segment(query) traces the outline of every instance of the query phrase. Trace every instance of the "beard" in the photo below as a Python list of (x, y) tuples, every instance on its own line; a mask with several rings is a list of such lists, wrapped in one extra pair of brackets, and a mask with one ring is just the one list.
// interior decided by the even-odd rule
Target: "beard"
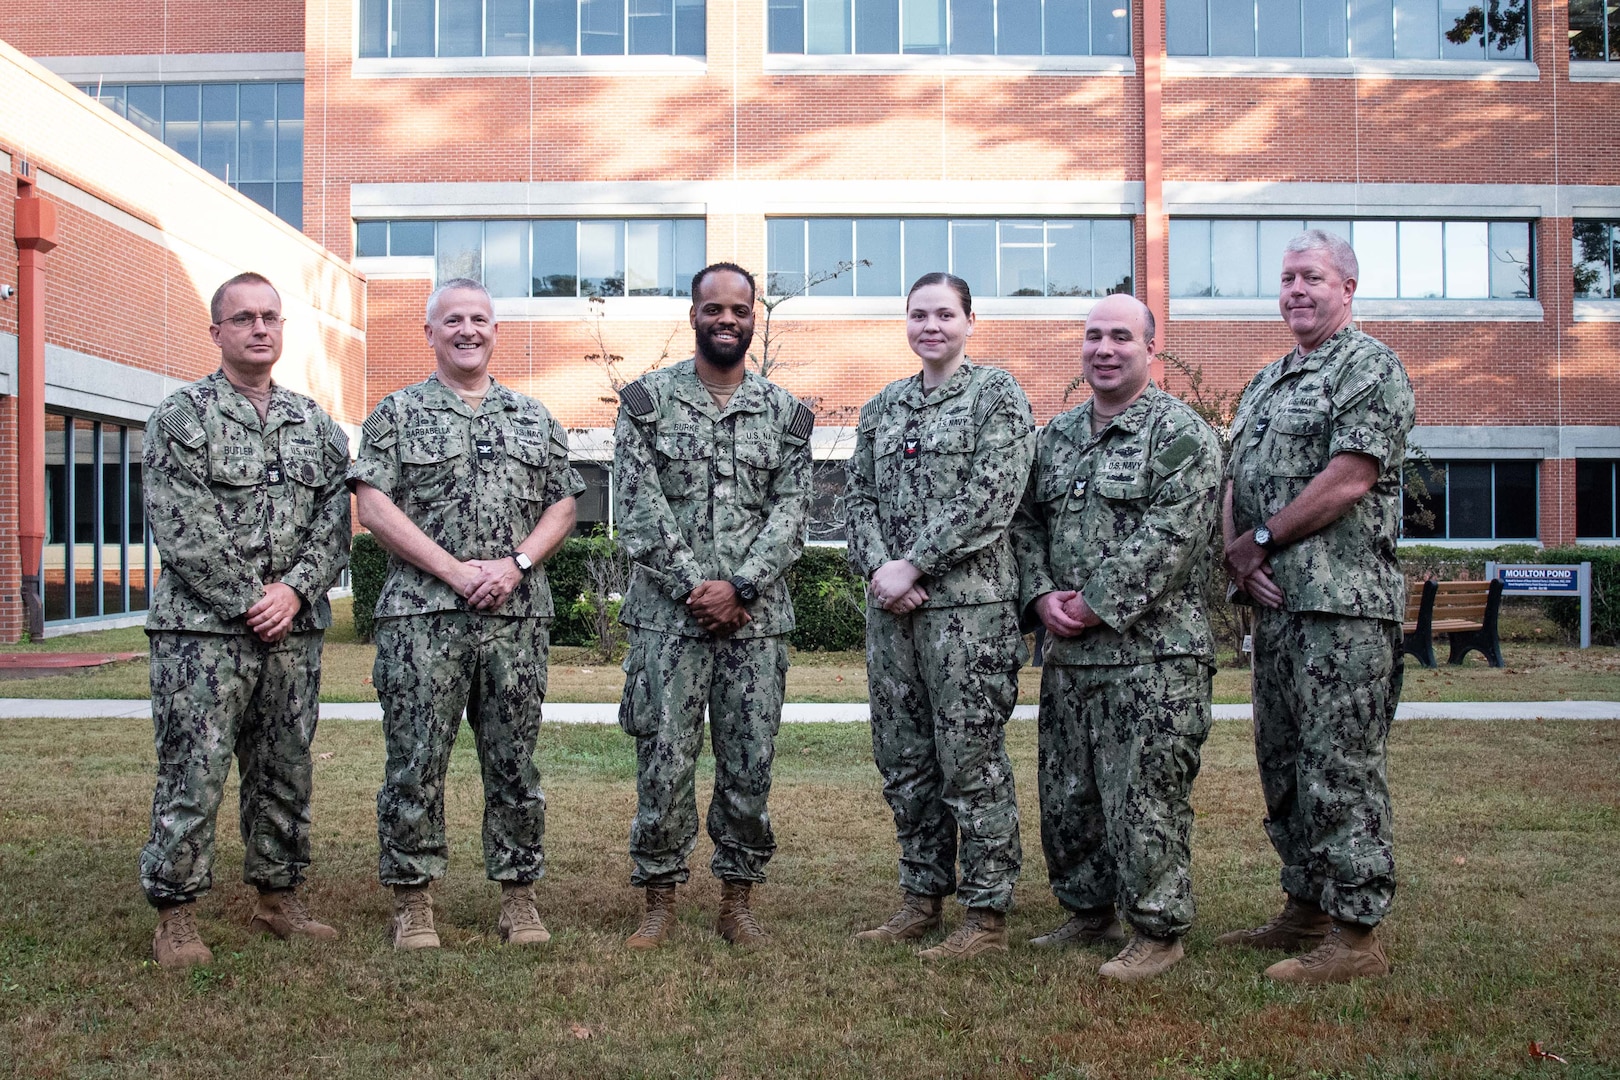
[(719, 368), (730, 369), (743, 362), (751, 345), (753, 334), (751, 330), (742, 332), (735, 343), (723, 344), (714, 340), (712, 336), (700, 331), (695, 336), (695, 347), (698, 354), (709, 363)]

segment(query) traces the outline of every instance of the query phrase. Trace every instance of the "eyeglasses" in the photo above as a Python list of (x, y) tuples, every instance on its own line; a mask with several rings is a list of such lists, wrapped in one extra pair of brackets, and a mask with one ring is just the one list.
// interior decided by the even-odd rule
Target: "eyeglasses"
[(279, 329), (285, 324), (286, 320), (278, 313), (252, 313), (244, 312), (230, 316), (222, 321), (239, 330), (251, 330), (257, 322), (262, 321), (267, 329), (273, 331)]

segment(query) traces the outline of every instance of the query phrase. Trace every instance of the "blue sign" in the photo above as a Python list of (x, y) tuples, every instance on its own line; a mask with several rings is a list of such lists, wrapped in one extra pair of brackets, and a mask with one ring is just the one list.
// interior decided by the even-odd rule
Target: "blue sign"
[(1498, 565), (1496, 574), (1502, 582), (1504, 594), (1532, 594), (1561, 593), (1578, 594), (1580, 590), (1579, 566), (1550, 566)]

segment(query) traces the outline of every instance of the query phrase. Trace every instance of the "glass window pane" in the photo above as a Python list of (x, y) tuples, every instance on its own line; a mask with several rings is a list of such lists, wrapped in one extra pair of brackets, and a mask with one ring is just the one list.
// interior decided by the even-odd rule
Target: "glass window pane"
[(673, 55), (674, 23), (673, 0), (629, 0), (629, 53), (637, 55)]
[(391, 55), (397, 57), (434, 56), (434, 0), (393, 0), (392, 42)]
[(1302, 37), (1299, 0), (1258, 0), (1257, 14), (1258, 36), (1258, 54), (1262, 56), (1274, 56), (1297, 57), (1301, 55)]
[(359, 0), (359, 32), (358, 55), (363, 58), (387, 56), (388, 29), (387, 24), (387, 0)]
[(1218, 221), (1211, 222), (1212, 278), (1212, 295), (1218, 297), (1254, 297), (1258, 295), (1256, 278), (1258, 261), (1257, 234), (1257, 222), (1249, 220), (1241, 221)]
[(1210, 0), (1210, 56), (1255, 56), (1255, 0)]
[[(116, 85), (102, 84), (100, 91), (99, 102), (121, 117), (127, 117), (126, 89), (124, 85)], [(94, 96), (96, 91), (94, 87), (89, 87), (86, 91)]]
[(1485, 0), (1440, 0), (1441, 55), (1443, 59), (1485, 60), (1485, 22), (1482, 4)]
[(1359, 264), (1360, 274), (1356, 296), (1364, 298), (1394, 298), (1398, 296), (1397, 223), (1390, 221), (1361, 221), (1355, 223), (1351, 240)]
[(1601, 221), (1575, 220), (1573, 224), (1574, 254), (1574, 293), (1577, 298), (1590, 299), (1606, 298), (1610, 295), (1609, 224)]
[(274, 185), (275, 189), (274, 211), (278, 217), (296, 229), (302, 230), (303, 195), (301, 182), (281, 182)]
[(237, 190), (243, 195), (272, 213), (275, 213), (275, 189), (276, 185), (272, 182), (256, 182), (252, 183), (243, 183), (236, 185)]
[(702, 218), (676, 219), (674, 226), (674, 252), (675, 294), (679, 296), (691, 296), (691, 279), (707, 264), (706, 241), (706, 223)]
[(1402, 532), (1403, 537), (1421, 539), (1446, 537), (1446, 465), (1442, 462), (1426, 467), (1415, 461), (1408, 461), (1405, 466), (1405, 476), (1403, 485)]
[(809, 219), (807, 223), (807, 267), (810, 281), (809, 294), (825, 296), (853, 296), (853, 275), (848, 272), (847, 265), (853, 258), (853, 221), (849, 219)]
[(1302, 0), (1302, 52), (1305, 57), (1348, 57), (1347, 9), (1344, 0)]
[(529, 0), (487, 0), (484, 50), (486, 55), (495, 56), (529, 55)]
[(577, 40), (577, 25), (578, 7), (577, 0), (535, 0), (533, 8), (533, 55), (576, 55), (580, 49)]
[(997, 250), (996, 223), (992, 221), (955, 220), (950, 222), (951, 263), (950, 272), (967, 281), (972, 295), (986, 297), (997, 296)]
[(804, 52), (804, 0), (768, 0), (768, 49), (773, 53), (799, 54)]
[(1495, 463), (1495, 539), (1534, 539), (1538, 534), (1538, 495), (1537, 486), (1539, 463), (1531, 461), (1504, 461)]
[(1350, 0), (1351, 54), (1357, 57), (1391, 57), (1394, 53), (1394, 20), (1392, 0)]
[(806, 289), (805, 266), (805, 220), (800, 218), (767, 220), (767, 294), (774, 296), (792, 296), (801, 294)]
[(999, 263), (1001, 296), (1043, 296), (1045, 292), (1045, 231), (1043, 221), (999, 221)]
[(395, 256), (433, 256), (435, 252), (435, 224), (431, 221), (394, 221), (389, 224), (390, 233), (389, 254)]
[(1073, 221), (1050, 221), (1046, 223), (1047, 257), (1046, 282), (1046, 296), (1094, 296), (1091, 261), (1091, 223), (1083, 220)]
[(1307, 220), (1304, 226), (1305, 230), (1316, 229), (1336, 235), (1348, 240), (1352, 240), (1352, 229), (1351, 222), (1347, 220)]
[(355, 257), (379, 257), (388, 255), (388, 223), (384, 221), (362, 221), (356, 223)]
[(1094, 55), (1130, 55), (1130, 41), (1129, 4), (1123, 0), (1091, 0), (1091, 25), (1092, 51)]
[(1438, 6), (1435, 0), (1394, 0), (1395, 35), (1394, 40), (1394, 55), (1400, 58), (1431, 59), (1439, 57), (1439, 35)]
[(855, 0), (855, 52), (870, 54), (893, 54), (899, 52), (899, 0)]
[(1403, 221), (1398, 223), (1399, 235), (1399, 296), (1404, 299), (1437, 298), (1444, 296), (1443, 249), (1443, 228), (1441, 222), (1419, 221)]
[(946, 50), (945, 17), (945, 0), (902, 0), (902, 39), (904, 52), (916, 54), (943, 54)]
[(1092, 222), (1094, 295), (1117, 293), (1132, 293), (1134, 289), (1134, 257), (1132, 223), (1129, 219), (1105, 219)]
[(1605, 0), (1569, 0), (1568, 9), (1570, 60), (1600, 61), (1605, 59), (1604, 30)]
[(163, 86), (163, 117), (164, 143), (188, 160), (197, 163), (200, 152), (200, 86), (196, 84), (171, 84)]
[(488, 221), (485, 226), (484, 251), (484, 284), (493, 297), (528, 297), (531, 288), (529, 249), (530, 227), (527, 221)]
[(1578, 460), (1576, 464), (1576, 500), (1577, 536), (1581, 538), (1607, 539), (1617, 537), (1615, 511), (1615, 462), (1604, 460)]
[(1608, 17), (1607, 24), (1608, 60), (1620, 60), (1620, 5), (1608, 5), (1606, 9)]
[(303, 123), (304, 88), (301, 82), (277, 83), (277, 129), (276, 176), (278, 180), (295, 181), (302, 179), (303, 150)]
[(902, 292), (908, 291), (913, 283), (927, 273), (950, 270), (948, 243), (948, 222), (944, 219), (914, 219), (903, 222), (903, 243)]
[(161, 139), (162, 95), (163, 88), (158, 85), (132, 85), (127, 88), (126, 95), (128, 112), (127, 118), (144, 132), (155, 138)]
[(579, 295), (578, 280), (576, 222), (571, 220), (539, 220), (531, 223), (533, 276), (532, 295), (539, 297), (575, 297)]
[(1090, 50), (1088, 15), (1088, 5), (1086, 0), (1046, 0), (1044, 7), (1044, 49), (1046, 55), (1087, 55)]
[(1042, 54), (1042, 23), (1041, 0), (998, 0), (996, 7), (997, 32), (996, 51), (1002, 55), (1019, 55), (1034, 56)]
[(1449, 222), (1444, 225), (1445, 247), (1445, 269), (1444, 296), (1455, 299), (1484, 298), (1490, 296), (1490, 248), (1488, 239), (1489, 227), (1485, 222)]
[(624, 251), (624, 223), (620, 221), (579, 221), (578, 226), (580, 291), (582, 296), (623, 296), (625, 292)]
[(1166, 0), (1166, 34), (1167, 52), (1171, 55), (1207, 55), (1209, 51), (1207, 0)]
[(1489, 227), (1489, 295), (1494, 298), (1529, 298), (1534, 294), (1531, 288), (1530, 227), (1529, 222), (1492, 222)]
[(1280, 271), (1286, 244), (1304, 229), (1304, 221), (1287, 219), (1260, 220), (1257, 262), (1258, 295), (1264, 297), (1277, 297), (1280, 292)]
[(1487, 539), (1492, 537), (1494, 524), (1492, 500), (1491, 462), (1449, 462), (1448, 470), (1450, 537), (1456, 539)]
[(272, 180), (275, 175), (275, 146), (276, 86), (268, 83), (245, 83), (240, 86), (239, 98), (240, 120), (238, 162), (238, 172), (242, 181)]
[(474, 56), (480, 54), (483, 42), (482, 13), (482, 0), (438, 0), (438, 56)]
[(851, 25), (850, 0), (806, 0), (806, 54), (848, 54), (851, 50)]
[(585, 55), (621, 55), (625, 54), (624, 31), (624, 0), (579, 0), (580, 54)]
[(1169, 261), (1170, 295), (1174, 297), (1208, 297), (1212, 295), (1211, 256), (1211, 222), (1207, 220), (1171, 218), (1169, 228)]
[[(1527, 0), (1490, 0), (1488, 14), (1490, 41), (1488, 52), (1489, 58), (1508, 60), (1529, 58), (1529, 17)], [(1614, 8), (1611, 7), (1611, 20), (1615, 20)]]
[(902, 293), (901, 272), (901, 222), (897, 219), (865, 219), (856, 221), (855, 258), (870, 265), (858, 265), (855, 269), (856, 294), (864, 296), (898, 296)]
[(702, 57), (706, 55), (706, 0), (675, 0), (675, 50), (677, 55)]
[(437, 246), (436, 281), (441, 282), (457, 278), (468, 278), (483, 281), (482, 245), (483, 237), (483, 223), (479, 221), (442, 221), (437, 224)]
[(228, 181), (237, 179), (236, 155), (237, 129), (237, 84), (231, 83), (203, 84), (201, 105), (202, 117), (200, 165), (214, 176)]
[(640, 220), (626, 222), (626, 282), (627, 296), (674, 296), (674, 223), (669, 220)]
[(994, 0), (951, 0), (949, 7), (950, 28), (948, 46), (949, 52), (953, 54), (991, 54), (995, 53), (994, 30)]

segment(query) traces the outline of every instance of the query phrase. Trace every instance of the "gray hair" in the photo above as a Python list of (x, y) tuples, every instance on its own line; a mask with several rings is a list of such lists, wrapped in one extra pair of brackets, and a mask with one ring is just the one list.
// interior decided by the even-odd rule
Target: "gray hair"
[(486, 287), (480, 282), (471, 278), (459, 277), (440, 282), (429, 296), (425, 308), (425, 319), (430, 324), (433, 320), (433, 312), (437, 303), (442, 295), (450, 291), (470, 290), (482, 293), (493, 309), (492, 297)]
[(1325, 252), (1328, 260), (1340, 277), (1347, 280), (1359, 280), (1359, 263), (1351, 244), (1341, 236), (1321, 229), (1309, 229), (1292, 238), (1285, 246), (1284, 253), (1297, 253), (1319, 250)]

